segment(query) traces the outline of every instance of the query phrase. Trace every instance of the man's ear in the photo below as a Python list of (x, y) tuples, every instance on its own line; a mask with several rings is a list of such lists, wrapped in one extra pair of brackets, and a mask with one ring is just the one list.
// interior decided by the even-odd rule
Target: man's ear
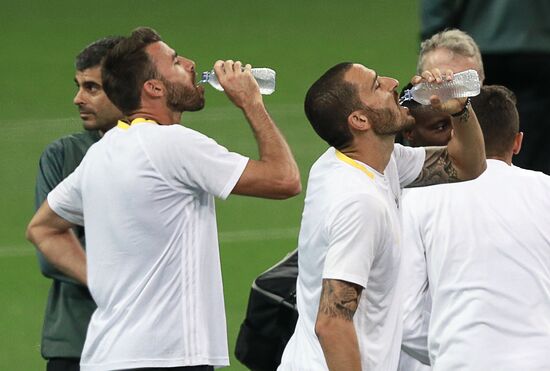
[(144, 84), (144, 92), (148, 95), (152, 97), (161, 97), (164, 95), (165, 91), (165, 87), (163, 83), (159, 80), (155, 79), (150, 79), (152, 80), (147, 80)]
[(370, 122), (368, 118), (365, 114), (364, 111), (356, 110), (358, 111), (353, 111), (348, 117), (348, 123), (350, 126), (352, 128), (359, 131), (364, 131), (370, 129)]
[(514, 144), (512, 150), (514, 155), (516, 155), (520, 152), (522, 144), (523, 138), (523, 132), (518, 132), (514, 140)]

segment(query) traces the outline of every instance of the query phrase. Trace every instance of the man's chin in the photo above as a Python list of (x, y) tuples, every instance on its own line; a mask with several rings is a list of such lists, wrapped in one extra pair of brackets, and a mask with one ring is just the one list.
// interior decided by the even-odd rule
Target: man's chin
[(97, 124), (95, 121), (83, 121), (83, 128), (88, 131), (95, 130), (97, 130), (98, 125)]
[(195, 102), (191, 104), (186, 105), (184, 111), (190, 112), (194, 112), (199, 111), (203, 109), (205, 105), (205, 101), (206, 100), (202, 99), (199, 101)]

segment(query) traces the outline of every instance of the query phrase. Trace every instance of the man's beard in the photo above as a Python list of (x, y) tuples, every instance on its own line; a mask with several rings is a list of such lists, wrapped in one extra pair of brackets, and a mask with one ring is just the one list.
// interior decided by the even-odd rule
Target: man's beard
[(414, 119), (412, 118), (409, 120), (389, 108), (374, 109), (370, 108), (367, 112), (367, 115), (372, 126), (373, 131), (378, 135), (395, 135), (405, 129), (414, 125)]
[(196, 111), (201, 110), (204, 106), (204, 99), (199, 90), (194, 87), (187, 89), (182, 83), (172, 82), (165, 79), (161, 79), (167, 90), (167, 104), (170, 109), (177, 112), (192, 111)]

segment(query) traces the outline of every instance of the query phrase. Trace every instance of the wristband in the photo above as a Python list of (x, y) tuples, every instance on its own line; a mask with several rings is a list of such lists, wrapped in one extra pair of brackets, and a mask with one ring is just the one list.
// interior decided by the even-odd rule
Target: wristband
[(452, 117), (459, 117), (463, 115), (467, 112), (469, 107), (471, 104), (471, 102), (470, 97), (468, 97), (464, 106), (463, 109), (455, 113), (451, 114)]

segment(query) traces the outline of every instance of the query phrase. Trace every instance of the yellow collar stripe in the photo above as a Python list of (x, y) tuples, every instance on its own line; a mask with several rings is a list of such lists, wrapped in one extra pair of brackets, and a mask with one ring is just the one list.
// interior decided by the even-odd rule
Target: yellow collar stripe
[(358, 169), (367, 175), (370, 179), (374, 180), (375, 177), (373, 172), (369, 171), (365, 166), (352, 159), (341, 152), (337, 150), (336, 151), (336, 157), (340, 160)]
[(142, 123), (149, 123), (158, 124), (155, 121), (142, 118), (136, 118), (129, 124), (123, 121), (119, 120), (116, 126), (124, 130), (125, 130), (129, 129), (131, 125)]

